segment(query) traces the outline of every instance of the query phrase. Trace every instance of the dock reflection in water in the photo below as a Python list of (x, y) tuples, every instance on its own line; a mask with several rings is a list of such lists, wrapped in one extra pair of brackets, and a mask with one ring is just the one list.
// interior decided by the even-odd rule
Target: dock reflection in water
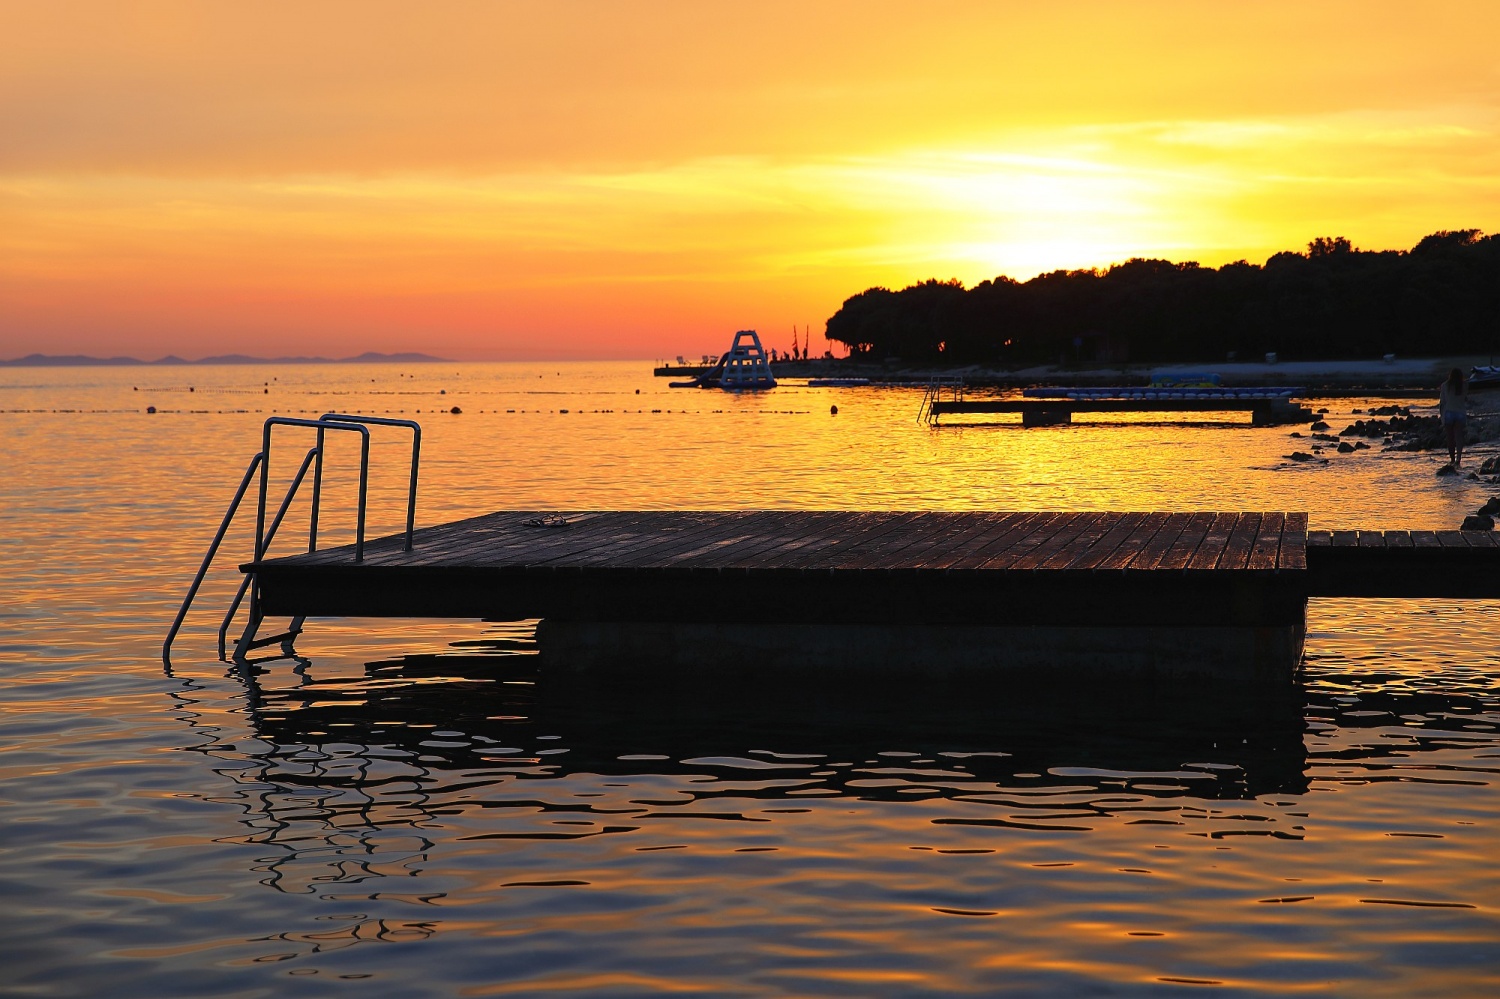
[[(1177, 921), (1168, 853), (1201, 852), (1245, 836), (1301, 840), (1304, 818), (1283, 808), (1308, 789), (1300, 689), (1254, 700), (1205, 692), (1024, 690), (973, 681), (934, 688), (767, 676), (730, 685), (649, 671), (602, 687), (544, 678), (525, 627), (497, 626), (504, 634), (454, 651), (371, 662), (360, 676), (320, 676), (316, 662), (275, 663), (258, 670), (251, 697), (252, 735), (263, 743), (250, 770), (226, 771), (241, 785), (247, 841), (266, 848), (255, 874), (270, 889), (335, 901), (429, 906), (427, 919), (365, 918), (313, 933), (283, 933), (267, 940), (303, 957), (364, 943), (413, 941), (440, 932), (455, 914), (471, 932), (475, 906), (526, 922), (528, 933), (566, 933), (540, 962), (565, 978), (618, 962), (637, 940), (629, 909), (715, 937), (745, 934), (776, 947), (806, 933), (807, 963), (842, 967), (890, 933), (905, 936), (916, 968), (926, 933), (907, 924), (916, 911), (932, 919), (1002, 917), (1014, 933), (1034, 915), (1047, 919), (1067, 896), (1118, 928), (1117, 941), (1166, 934)], [(745, 911), (703, 912), (705, 876), (722, 892), (727, 880), (752, 900)], [(1035, 911), (1038, 877), (1053, 883), (1072, 872), (1074, 886)], [(1078, 944), (1064, 931), (1045, 946), (1066, 957)], [(972, 868), (922, 873), (940, 857)], [(1124, 854), (1154, 851), (1152, 870)], [(705, 976), (702, 953), (678, 956)], [(532, 896), (518, 908), (500, 900), (527, 890)], [(928, 927), (951, 946), (952, 928)]]
[[(248, 842), (263, 848), (256, 875), (265, 886), (361, 911), (343, 925), (266, 939), (289, 958), (327, 960), (355, 944), (394, 943), (483, 936), (489, 959), (446, 972), (448, 984), (521, 991), (556, 987), (610, 995), (637, 990), (637, 977), (720, 994), (898, 992), (916, 980), (941, 991), (1006, 987), (1065, 994), (1105, 980), (1145, 985), (1216, 983), (1247, 990), (1372, 977), (1363, 955), (1401, 940), (1399, 960), (1380, 970), (1380, 983), (1396, 995), (1415, 980), (1474, 982), (1498, 965), (1491, 913), (1452, 868), (1478, 832), (1427, 809), (1403, 814), (1402, 800), (1488, 792), (1473, 756), (1487, 739), (1488, 680), (1425, 687), (1408, 672), (1313, 673), (1306, 683), (1256, 699), (1209, 689), (1013, 689), (976, 680), (929, 686), (783, 676), (720, 678), (647, 669), (608, 683), (545, 675), (528, 625), (491, 625), (488, 637), (453, 649), (328, 670), (313, 662), (267, 664), (252, 686), (253, 768), (237, 772)], [(352, 964), (392, 983), (406, 976), (399, 961), (367, 952)], [(1379, 793), (1381, 819), (1353, 800)]]
[[(249, 689), (250, 739), (204, 752), (248, 753), (248, 769), (225, 768), (248, 831), (237, 840), (260, 850), (254, 876), (276, 892), (317, 898), (337, 924), (245, 941), (274, 958), (376, 975), (392, 986), (416, 974), (397, 952), (365, 945), (420, 942), (439, 961), (445, 939), (484, 938), (487, 959), (443, 971), (446, 984), (518, 991), (557, 987), (609, 995), (635, 989), (636, 975), (719, 994), (895, 990), (917, 979), (953, 991), (1007, 986), (1063, 994), (1098, 982), (1219, 983), (1251, 990), (1368, 976), (1362, 955), (1401, 940), (1400, 960), (1380, 973), (1393, 995), (1419, 977), (1472, 983), (1500, 963), (1482, 890), (1490, 872), (1454, 861), (1490, 835), (1451, 811), (1491, 786), (1476, 757), (1493, 741), (1484, 676), (1468, 691), (1452, 675), (1426, 689), (1410, 672), (1313, 675), (1306, 684), (1256, 699), (1209, 690), (1008, 688), (975, 680), (936, 686), (859, 684), (797, 676), (741, 677), (727, 685), (707, 676), (647, 670), (603, 685), (544, 675), (529, 626), (501, 625), (449, 652), (374, 661), (357, 671), (305, 661), (265, 664)], [(1450, 811), (1403, 810), (1404, 786), (1444, 797)]]
[[(421, 655), (368, 664), (365, 677), (319, 680), (311, 666), (284, 676), (263, 673), (257, 684), (256, 733), (271, 744), (298, 749), (332, 742), (380, 747), (430, 771), (495, 769), (531, 780), (562, 779), (579, 774), (735, 775), (777, 773), (754, 797), (762, 800), (816, 794), (887, 800), (915, 792), (957, 799), (999, 786), (1025, 788), (1053, 784), (1058, 776), (1111, 793), (1144, 781), (1150, 796), (1228, 798), (1304, 791), (1303, 692), (1295, 688), (1247, 699), (1242, 690), (1121, 688), (1089, 691), (985, 682), (982, 677), (936, 684), (857, 680), (845, 672), (824, 681), (805, 673), (722, 678), (643, 671), (626, 676), (544, 676), (522, 641), (499, 639), (453, 655)], [(715, 796), (710, 782), (700, 795)]]

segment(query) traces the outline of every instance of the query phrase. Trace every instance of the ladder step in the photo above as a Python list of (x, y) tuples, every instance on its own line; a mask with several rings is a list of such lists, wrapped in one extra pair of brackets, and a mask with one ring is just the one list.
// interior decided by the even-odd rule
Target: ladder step
[(284, 632), (274, 636), (252, 640), (244, 645), (245, 650), (259, 648), (295, 639), (302, 631), (298, 630)]

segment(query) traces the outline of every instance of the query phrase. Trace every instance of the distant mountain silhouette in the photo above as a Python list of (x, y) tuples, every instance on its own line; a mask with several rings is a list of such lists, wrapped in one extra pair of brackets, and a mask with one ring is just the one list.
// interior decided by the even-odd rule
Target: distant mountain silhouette
[(84, 355), (47, 355), (36, 353), (11, 360), (0, 360), (1, 367), (104, 366), (236, 365), (263, 364), (333, 364), (356, 363), (422, 363), (437, 362), (448, 363), (447, 359), (414, 352), (387, 354), (375, 352), (366, 352), (357, 356), (337, 359), (301, 356), (293, 357), (261, 358), (238, 354), (210, 356), (192, 362), (171, 354), (151, 362), (129, 357), (100, 358)]

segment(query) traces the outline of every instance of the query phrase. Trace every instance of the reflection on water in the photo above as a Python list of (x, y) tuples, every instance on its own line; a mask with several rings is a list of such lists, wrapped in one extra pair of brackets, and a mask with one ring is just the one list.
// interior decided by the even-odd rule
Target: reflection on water
[[(1311, 508), (1314, 526), (1451, 526), (1489, 487), (1435, 478), (1426, 455), (1362, 453), (1317, 469), (1284, 467), (1285, 430), (1239, 427), (1085, 426), (1033, 433), (1007, 429), (932, 431), (914, 424), (915, 393), (799, 389), (734, 400), (660, 390), (634, 366), (491, 366), (449, 371), (196, 369), (193, 397), (158, 371), (11, 372), (0, 396), (7, 433), (0, 520), (10, 555), (0, 566), (0, 871), (5, 989), (35, 995), (533, 995), (553, 990), (590, 995), (1152, 994), (1199, 986), (1242, 996), (1289, 989), (1343, 995), (1500, 993), (1499, 660), (1493, 643), (1500, 602), (1314, 600), (1303, 677), (1287, 696), (1227, 697), (1200, 689), (1015, 688), (958, 679), (937, 688), (769, 675), (735, 683), (649, 670), (603, 685), (547, 676), (529, 624), (314, 620), (298, 643), (305, 660), (264, 663), (251, 684), (214, 660), (211, 611), (190, 618), (169, 678), (154, 653), (258, 433), (258, 405), (285, 411), (443, 409), (427, 417), (421, 523), (506, 507)], [(376, 481), (376, 505), (399, 527), (405, 480)], [(221, 608), (234, 582), (229, 571), (211, 580), (203, 606)], [(330, 531), (343, 500), (331, 485)]]
[[(1409, 673), (1317, 668), (1295, 692), (1250, 699), (1202, 690), (1012, 690), (973, 679), (941, 689), (820, 683), (784, 674), (725, 689), (647, 670), (607, 685), (542, 675), (529, 625), (497, 625), (448, 649), (351, 665), (303, 659), (262, 664), (248, 688), (246, 730), (230, 743), (207, 727), (198, 752), (244, 764), (223, 770), (241, 817), (233, 842), (255, 848), (250, 872), (264, 888), (338, 905), (374, 903), (429, 910), (423, 919), (349, 914), (327, 929), (254, 938), (260, 958), (317, 965), (356, 945), (483, 936), (493, 962), (453, 973), (453, 983), (483, 981), (499, 992), (557, 988), (631, 995), (685, 982), (714, 994), (801, 992), (985, 991), (1001, 985), (1068, 994), (1104, 980), (1152, 986), (1210, 984), (1251, 991), (1330, 981), (1403, 995), (1413, 982), (1491, 982), (1500, 970), (1487, 862), (1498, 713), (1492, 684), (1456, 672), (1442, 689), (1413, 689)], [(1379, 976), (1358, 955), (1399, 943), (1398, 956)], [(181, 719), (197, 726), (195, 680), (175, 693)], [(388, 982), (400, 964), (367, 956), (356, 964)], [(1400, 802), (1436, 792), (1445, 804), (1405, 810)], [(1380, 805), (1348, 800), (1385, 785)]]
[[(365, 676), (318, 679), (310, 666), (260, 673), (253, 716), (256, 735), (274, 745), (313, 746), (331, 742), (377, 747), (384, 758), (401, 758), (430, 770), (488, 769), (524, 778), (636, 773), (645, 759), (654, 773), (734, 775), (774, 772), (775, 779), (757, 797), (844, 795), (878, 801), (915, 795), (961, 798), (984, 789), (1037, 787), (1060, 775), (1114, 792), (1144, 780), (1154, 795), (1178, 793), (1215, 798), (1305, 791), (1301, 691), (1272, 692), (1254, 699), (1201, 687), (1179, 692), (1115, 690), (1108, 698), (1034, 686), (1020, 691), (977, 677), (939, 685), (766, 675), (726, 685), (641, 672), (612, 678), (542, 677), (525, 642), (509, 638), (470, 643), (465, 655), (427, 654), (368, 664)], [(928, 769), (904, 767), (912, 759)]]

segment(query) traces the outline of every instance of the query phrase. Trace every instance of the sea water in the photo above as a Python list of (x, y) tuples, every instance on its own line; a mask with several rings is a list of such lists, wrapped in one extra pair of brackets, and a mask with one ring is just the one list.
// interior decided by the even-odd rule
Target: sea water
[[(1461, 995), (1500, 991), (1500, 762), (1497, 605), (1486, 601), (1313, 600), (1303, 675), (1294, 696), (1252, 704), (1055, 691), (868, 689), (770, 677), (763, 689), (675, 696), (647, 685), (607, 693), (551, 683), (536, 665), (534, 622), (310, 620), (293, 659), (266, 664), (253, 685), (217, 660), (214, 636), (251, 542), (237, 525), (164, 670), (159, 644), (269, 416), (349, 412), (417, 418), (424, 427), (419, 525), (500, 509), (721, 509), (1308, 510), (1313, 528), (1452, 528), (1490, 495), (1487, 485), (1437, 475), (1435, 455), (1369, 449), (1302, 464), (1283, 457), (1310, 444), (1232, 414), (1187, 424), (1124, 416), (1025, 431), (1011, 421), (934, 429), (916, 420), (921, 389), (783, 387), (755, 395), (666, 388), (645, 363), (0, 369), (0, 992), (33, 996), (480, 995), (704, 995), (1151, 994), (1210, 987), (1222, 994)], [(408, 441), (380, 431), (372, 449), (371, 534), (403, 525)], [(357, 450), (332, 440), (320, 544), (352, 540)], [(273, 478), (283, 484), (310, 441), (279, 430)], [(1328, 402), (1335, 432), (1378, 399)], [(305, 541), (306, 507), (296, 506), (277, 550)]]

